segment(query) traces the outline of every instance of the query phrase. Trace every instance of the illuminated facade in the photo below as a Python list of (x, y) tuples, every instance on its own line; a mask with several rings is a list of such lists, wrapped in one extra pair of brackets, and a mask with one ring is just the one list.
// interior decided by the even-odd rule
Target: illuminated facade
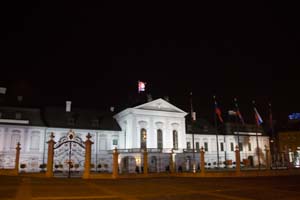
[(207, 168), (220, 167), (234, 167), (235, 158), (234, 153), (235, 147), (240, 144), (241, 160), (253, 166), (265, 163), (265, 148), (269, 149), (269, 138), (260, 132), (243, 131), (218, 134), (212, 129), (190, 130), (186, 125), (186, 118), (187, 113), (162, 99), (158, 99), (132, 108), (128, 108), (118, 113), (111, 113), (100, 114), (94, 110), (94, 115), (87, 112), (64, 112), (50, 108), (42, 113), (37, 109), (15, 109), (14, 115), (5, 115), (11, 112), (12, 108), (2, 108), (0, 122), (0, 168), (12, 168), (14, 165), (15, 149), (17, 142), (21, 143), (20, 171), (36, 172), (40, 171), (47, 160), (47, 142), (51, 133), (54, 133), (55, 139), (54, 170), (59, 171), (82, 171), (84, 164), (84, 142), (88, 133), (92, 135), (92, 170), (100, 172), (112, 172), (112, 150), (118, 147), (120, 154), (119, 159), (120, 173), (134, 173), (143, 171), (142, 166), (142, 150), (147, 149), (148, 153), (149, 172), (167, 171), (171, 152), (175, 159), (176, 170), (191, 170), (192, 164), (199, 165), (199, 148), (204, 147), (206, 154), (205, 160)]

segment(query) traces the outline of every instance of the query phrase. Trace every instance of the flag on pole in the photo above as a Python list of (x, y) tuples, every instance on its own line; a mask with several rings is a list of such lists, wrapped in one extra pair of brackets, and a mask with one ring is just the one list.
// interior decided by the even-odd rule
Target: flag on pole
[(262, 118), (261, 117), (256, 108), (257, 107), (254, 107), (255, 117), (257, 125), (258, 126), (262, 124), (263, 122)]
[(138, 93), (143, 92), (141, 91), (145, 91), (145, 87), (146, 83), (141, 81), (138, 81)]
[(236, 109), (235, 113), (236, 111), (236, 115), (240, 120), (243, 125), (245, 124), (244, 120), (239, 110), (239, 107), (237, 102), (237, 98), (234, 98), (234, 100)]
[(215, 108), (215, 112), (218, 117), (219, 120), (222, 124), (223, 122), (221, 110), (218, 106), (217, 102), (214, 95)]

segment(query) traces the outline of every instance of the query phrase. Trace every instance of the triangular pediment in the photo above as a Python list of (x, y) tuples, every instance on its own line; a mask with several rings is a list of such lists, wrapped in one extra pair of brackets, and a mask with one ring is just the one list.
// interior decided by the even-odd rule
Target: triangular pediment
[(177, 107), (171, 104), (167, 101), (160, 98), (155, 100), (135, 107), (133, 108), (138, 109), (147, 110), (164, 111), (170, 112), (183, 113), (187, 113)]

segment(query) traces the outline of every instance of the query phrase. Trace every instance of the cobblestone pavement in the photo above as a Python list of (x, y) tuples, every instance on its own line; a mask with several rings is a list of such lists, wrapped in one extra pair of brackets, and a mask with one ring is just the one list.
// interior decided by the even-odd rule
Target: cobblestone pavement
[(182, 200), (187, 199), (237, 199), (241, 200), (256, 199), (268, 199), (272, 200), (281, 199), (300, 199), (300, 176), (278, 177), (237, 178), (155, 178), (133, 179), (109, 180), (92, 180), (57, 178), (45, 179), (47, 178), (18, 177), (0, 176), (0, 200), (7, 200), (20, 199), (25, 200), (29, 199), (36, 200), (61, 200), (65, 199), (72, 200), (82, 200), (86, 199), (90, 200), (109, 199), (130, 199), (134, 200), (139, 199), (143, 200), (162, 199)]

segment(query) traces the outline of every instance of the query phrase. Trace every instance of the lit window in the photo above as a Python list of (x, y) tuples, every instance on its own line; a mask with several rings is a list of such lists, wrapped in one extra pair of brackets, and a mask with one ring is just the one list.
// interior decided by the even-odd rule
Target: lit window
[(178, 134), (176, 130), (173, 130), (173, 147), (174, 149), (178, 149)]
[(159, 129), (157, 131), (157, 147), (158, 149), (162, 149), (163, 147), (163, 140), (162, 131), (163, 130)]
[(147, 145), (146, 143), (147, 139), (147, 133), (145, 129), (143, 129), (145, 128), (141, 129), (141, 147), (142, 149), (146, 149), (147, 148), (146, 144)]

